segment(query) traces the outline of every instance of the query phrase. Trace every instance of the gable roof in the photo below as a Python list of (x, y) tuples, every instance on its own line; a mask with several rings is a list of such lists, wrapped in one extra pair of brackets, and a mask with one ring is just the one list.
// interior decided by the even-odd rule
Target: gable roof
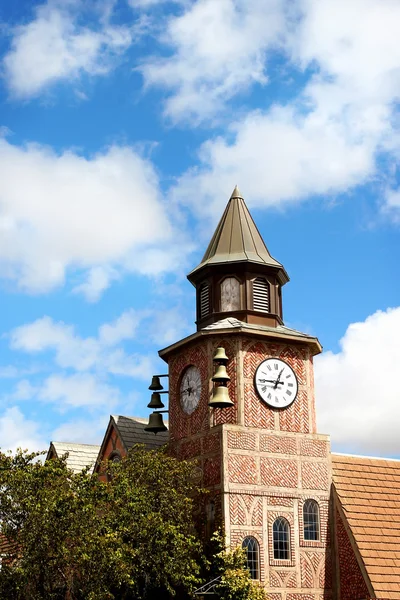
[(51, 442), (47, 455), (46, 460), (55, 457), (59, 458), (68, 452), (67, 463), (67, 467), (71, 469), (76, 473), (80, 472), (85, 468), (89, 466), (91, 467), (89, 472), (92, 473), (100, 449), (100, 445), (81, 444), (65, 442)]
[[(147, 449), (156, 449), (166, 444), (169, 437), (169, 431), (161, 432), (156, 435), (154, 433), (145, 431), (144, 428), (148, 422), (148, 418), (131, 417), (116, 415), (111, 415), (110, 422), (113, 421), (116, 429), (127, 452), (134, 444), (144, 444)], [(164, 421), (164, 423), (168, 428), (168, 422)]]
[(384, 598), (390, 600), (400, 600), (400, 461), (347, 455), (332, 454), (333, 481), (337, 495), (373, 588), (377, 598)]
[(282, 264), (273, 258), (269, 252), (261, 235), (249, 211), (239, 190), (236, 186), (210, 242), (200, 264), (187, 275), (190, 281), (193, 274), (207, 265), (222, 264), (233, 262), (249, 262), (271, 266), (278, 270), (283, 284), (288, 282), (289, 278)]

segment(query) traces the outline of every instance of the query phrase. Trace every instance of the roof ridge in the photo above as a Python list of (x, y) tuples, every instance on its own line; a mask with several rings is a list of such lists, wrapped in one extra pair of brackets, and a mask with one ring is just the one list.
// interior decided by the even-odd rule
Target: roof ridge
[(332, 456), (341, 456), (365, 459), (387, 461), (400, 462), (400, 458), (396, 458), (380, 457), (364, 455), (352, 454), (348, 453), (332, 452)]

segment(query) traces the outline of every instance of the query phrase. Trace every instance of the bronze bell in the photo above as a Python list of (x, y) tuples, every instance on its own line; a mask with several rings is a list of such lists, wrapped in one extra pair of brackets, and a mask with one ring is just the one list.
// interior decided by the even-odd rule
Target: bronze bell
[(225, 352), (225, 349), (222, 347), (217, 347), (216, 351), (213, 357), (213, 361), (216, 362), (226, 363), (229, 360)]
[(163, 386), (161, 385), (159, 376), (154, 376), (153, 375), (151, 384), (148, 389), (152, 390), (153, 391), (158, 391), (163, 389)]
[(215, 408), (225, 408), (229, 407), (234, 406), (234, 402), (230, 399), (229, 394), (227, 387), (223, 386), (219, 386), (215, 388), (213, 396), (211, 400), (209, 401), (208, 406)]
[(156, 434), (159, 432), (167, 431), (167, 428), (163, 422), (163, 417), (161, 413), (157, 412), (152, 412), (149, 417), (149, 421), (147, 426), (144, 427), (144, 430)]
[(220, 365), (217, 369), (213, 377), (212, 376), (212, 381), (216, 382), (220, 382), (222, 383), (230, 381), (230, 378), (227, 373), (226, 368), (224, 365)]
[(165, 407), (163, 406), (165, 406), (161, 400), (161, 396), (159, 392), (153, 392), (151, 396), (151, 398), (150, 403), (146, 406), (149, 408), (156, 409), (160, 409)]

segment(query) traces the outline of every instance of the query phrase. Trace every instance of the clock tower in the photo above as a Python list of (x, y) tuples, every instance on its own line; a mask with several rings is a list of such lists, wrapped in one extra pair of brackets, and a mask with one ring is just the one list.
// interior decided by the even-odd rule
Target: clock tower
[[(196, 289), (197, 332), (159, 352), (169, 367), (169, 426), (171, 447), (177, 458), (197, 460), (202, 473), (202, 485), (210, 491), (204, 511), (207, 534), (219, 523), (223, 524), (227, 542), (231, 546), (241, 545), (247, 549), (248, 564), (252, 577), (266, 584), (270, 600), (329, 600), (332, 596), (332, 572), (329, 527), (329, 499), (331, 480), (330, 448), (329, 437), (316, 432), (313, 367), (313, 357), (322, 351), (318, 338), (287, 328), (283, 323), (282, 288), (289, 280), (283, 265), (271, 256), (236, 186), (201, 262), (187, 277)], [(215, 391), (212, 379), (215, 371), (213, 360), (216, 350), (223, 347), (227, 356), (228, 392), (232, 404), (225, 408), (211, 408), (209, 404)]]

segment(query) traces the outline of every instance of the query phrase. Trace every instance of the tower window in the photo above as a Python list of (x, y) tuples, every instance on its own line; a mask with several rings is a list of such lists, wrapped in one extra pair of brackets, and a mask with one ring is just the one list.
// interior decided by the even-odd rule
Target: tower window
[(269, 284), (265, 278), (256, 278), (253, 282), (253, 309), (259, 311), (265, 312), (269, 312), (270, 308), (269, 293)]
[(320, 538), (319, 507), (317, 502), (313, 499), (309, 499), (304, 502), (303, 509), (304, 538), (304, 540), (309, 540), (318, 541)]
[(240, 284), (238, 280), (234, 277), (227, 277), (222, 281), (221, 286), (221, 311), (225, 312), (229, 311), (240, 310)]
[(282, 517), (278, 517), (273, 524), (273, 543), (274, 559), (281, 560), (290, 560), (290, 527), (288, 521)]
[(246, 565), (250, 573), (252, 579), (259, 579), (259, 546), (257, 540), (253, 537), (246, 537), (242, 543), (242, 547), (246, 552)]
[(210, 311), (210, 286), (207, 284), (203, 284), (200, 289), (200, 318), (202, 318), (208, 315)]

